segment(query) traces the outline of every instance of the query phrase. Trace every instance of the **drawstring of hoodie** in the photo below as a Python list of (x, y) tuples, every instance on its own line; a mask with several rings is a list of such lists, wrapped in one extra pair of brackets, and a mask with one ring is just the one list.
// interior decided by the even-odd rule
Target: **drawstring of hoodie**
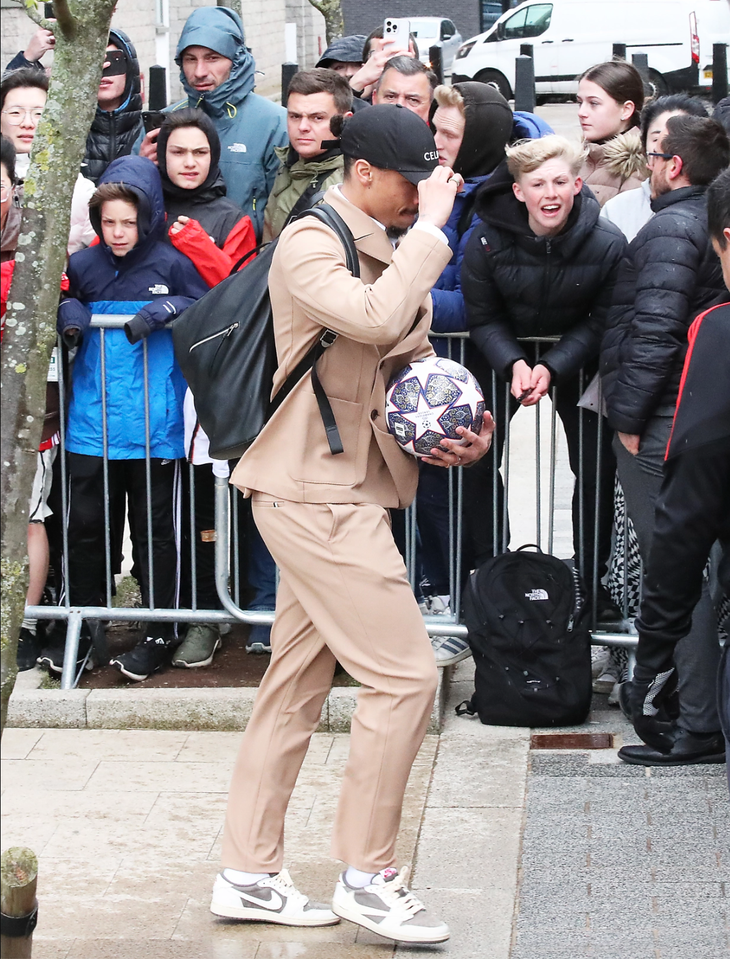
[[(232, 119), (237, 116), (237, 108), (234, 104), (227, 100), (225, 104), (229, 118)], [(204, 104), (205, 96), (200, 96), (195, 106), (196, 109), (200, 107), (203, 102)]]

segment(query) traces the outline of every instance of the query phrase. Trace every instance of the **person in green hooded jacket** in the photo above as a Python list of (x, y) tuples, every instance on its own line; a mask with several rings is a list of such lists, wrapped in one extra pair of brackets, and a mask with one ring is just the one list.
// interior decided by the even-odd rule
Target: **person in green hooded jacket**
[(351, 116), (353, 95), (347, 79), (330, 68), (316, 68), (296, 73), (289, 84), (287, 99), (287, 125), (289, 145), (275, 149), (280, 165), (266, 208), (263, 237), (265, 241), (277, 238), (289, 219), (311, 206), (311, 201), (316, 194), (343, 180), (344, 159), (330, 126), (330, 120), (335, 116)]
[[(221, 142), (220, 169), (227, 187), (227, 196), (251, 218), (258, 238), (261, 234), (265, 207), (280, 164), (274, 149), (287, 144), (286, 112), (282, 107), (254, 93), (255, 79), (255, 61), (246, 45), (243, 24), (237, 13), (227, 7), (204, 7), (194, 10), (184, 25), (177, 47), (175, 60), (181, 69), (180, 79), (187, 98), (165, 109), (175, 110), (187, 107), (202, 109), (213, 122)], [(135, 152), (156, 161), (158, 130), (153, 130), (135, 144)]]

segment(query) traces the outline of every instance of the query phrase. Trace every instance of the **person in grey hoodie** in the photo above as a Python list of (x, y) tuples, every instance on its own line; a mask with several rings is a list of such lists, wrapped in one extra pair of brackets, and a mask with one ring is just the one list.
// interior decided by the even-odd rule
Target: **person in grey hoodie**
[[(259, 237), (262, 231), (264, 209), (278, 169), (279, 161), (274, 151), (288, 142), (285, 109), (254, 93), (255, 80), (255, 61), (246, 45), (243, 24), (235, 12), (225, 7), (205, 7), (194, 10), (186, 22), (179, 39), (175, 59), (181, 69), (180, 79), (186, 95), (185, 99), (166, 108), (172, 110), (188, 107), (201, 109), (212, 119), (221, 142), (220, 168), (227, 187), (227, 196), (249, 216)], [(138, 141), (136, 148), (140, 154), (156, 161), (158, 129)]]

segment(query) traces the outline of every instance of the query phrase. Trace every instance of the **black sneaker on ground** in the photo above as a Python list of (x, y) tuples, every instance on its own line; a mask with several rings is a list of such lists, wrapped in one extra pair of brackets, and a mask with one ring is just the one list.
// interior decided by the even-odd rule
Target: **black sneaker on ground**
[(135, 681), (143, 681), (170, 661), (174, 646), (171, 641), (162, 636), (148, 635), (131, 650), (112, 659), (109, 664), (119, 670), (124, 676)]
[[(40, 666), (45, 667), (51, 674), (62, 675), (66, 638), (66, 632), (55, 629), (51, 635), (49, 644), (43, 649), (38, 657), (37, 662)], [(75, 669), (77, 673), (82, 667), (88, 670), (93, 669), (94, 663), (91, 637), (85, 624), (81, 631)]]
[(25, 671), (33, 668), (36, 664), (41, 653), (44, 639), (44, 635), (40, 630), (34, 634), (30, 629), (21, 627), (19, 634), (16, 659), (17, 665), (19, 671)]

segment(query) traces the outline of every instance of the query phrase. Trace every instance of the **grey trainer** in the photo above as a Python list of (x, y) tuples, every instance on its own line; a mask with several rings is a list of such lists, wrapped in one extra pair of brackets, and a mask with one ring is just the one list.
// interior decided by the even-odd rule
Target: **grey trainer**
[(172, 660), (172, 665), (176, 667), (187, 668), (203, 667), (211, 665), (215, 651), (221, 647), (220, 631), (216, 625), (201, 623), (192, 623), (188, 629), (185, 638), (174, 654)]
[(220, 874), (216, 877), (210, 909), (214, 915), (242, 920), (257, 920), (293, 926), (320, 926), (336, 924), (341, 920), (325, 905), (311, 901), (296, 889), (287, 870), (282, 871), (250, 885), (237, 885)]
[(435, 943), (447, 940), (450, 934), (448, 926), (428, 913), (427, 909), (407, 887), (408, 869), (387, 868), (376, 875), (371, 884), (363, 888), (356, 888), (348, 885), (343, 872), (337, 883), (333, 899), (333, 912), (342, 918), (360, 925), (380, 935), (397, 941), (411, 943)]

